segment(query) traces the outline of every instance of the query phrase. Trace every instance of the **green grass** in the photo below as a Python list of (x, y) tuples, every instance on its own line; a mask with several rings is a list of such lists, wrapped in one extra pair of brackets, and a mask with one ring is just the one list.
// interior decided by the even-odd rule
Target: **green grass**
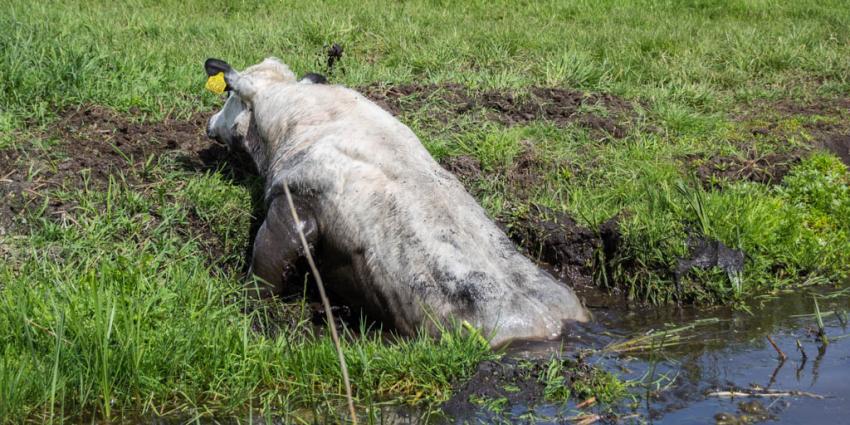
[[(570, 213), (591, 229), (622, 211), (623, 248), (599, 285), (621, 287), (635, 301), (662, 304), (674, 301), (671, 273), (676, 258), (686, 254), (688, 231), (706, 234), (747, 253), (746, 268), (739, 284), (715, 269), (689, 275), (684, 286), (689, 301), (707, 304), (735, 303), (785, 286), (845, 280), (850, 260), (848, 169), (829, 154), (808, 155), (778, 185), (720, 181), (710, 190), (693, 181), (691, 157), (704, 162), (718, 155), (745, 157), (750, 149), (766, 155), (808, 146), (818, 137), (810, 126), (827, 121), (847, 134), (847, 113), (796, 114), (773, 110), (771, 101), (788, 100), (801, 104), (847, 98), (850, 87), (850, 10), (843, 1), (732, 1), (530, 2), (344, 1), (321, 4), (305, 2), (28, 2), (12, 0), (0, 18), (0, 149), (49, 152), (60, 141), (43, 137), (45, 128), (66, 108), (88, 103), (113, 108), (139, 121), (214, 109), (221, 101), (203, 90), (203, 59), (218, 56), (241, 68), (274, 54), (300, 72), (323, 71), (324, 46), (338, 41), (346, 54), (332, 81), (348, 85), (456, 82), (475, 90), (556, 86), (614, 94), (640, 103), (642, 125), (622, 140), (600, 139), (579, 126), (560, 128), (541, 121), (513, 127), (461, 118), (445, 127), (427, 118), (427, 109), (402, 115), (436, 158), (470, 154), (481, 162), (483, 174), (468, 184), (491, 215), (511, 223), (534, 203)], [(107, 188), (75, 188), (48, 193), (68, 205), (65, 218), (31, 212), (22, 234), (0, 235), (0, 421), (58, 419), (69, 413), (117, 418), (142, 414), (239, 415), (253, 408), (284, 415), (311, 409), (334, 412), (340, 401), (341, 383), (331, 342), (305, 322), (302, 304), (248, 308), (238, 294), (251, 211), (251, 193), (218, 173), (192, 174), (166, 162), (143, 167), (153, 184), (130, 185), (116, 177)], [(487, 355), (475, 338), (415, 339), (388, 344), (371, 334), (347, 337), (346, 354), (360, 406), (384, 400), (430, 403), (448, 397), (452, 382), (465, 376)], [(507, 175), (530, 143), (537, 156), (535, 184), (519, 192)], [(284, 322), (277, 336), (254, 331), (268, 316)], [(210, 234), (221, 242), (218, 250), (209, 250)], [(771, 128), (769, 135), (753, 136), (755, 128)]]
[[(233, 260), (222, 257), (210, 265), (201, 241), (182, 236), (194, 212), (222, 237), (237, 228), (240, 245), (228, 251), (241, 254), (248, 226), (247, 212), (232, 207), (245, 204), (246, 190), (223, 182), (218, 174), (194, 176), (185, 181), (158, 168), (160, 182), (142, 192), (115, 181), (104, 191), (87, 190), (58, 194), (78, 202), (72, 226), (39, 218), (12, 261), (0, 264), (0, 347), (0, 386), (0, 417), (9, 420), (25, 417), (40, 421), (81, 413), (116, 419), (155, 414), (186, 415), (243, 414), (249, 404), (285, 418), (304, 408), (333, 413), (343, 398), (341, 377), (332, 341), (313, 327), (302, 303), (248, 305), (241, 295), (240, 272), (221, 272), (219, 263)], [(460, 336), (434, 341), (424, 337), (385, 343), (379, 333), (360, 331), (347, 337), (344, 348), (359, 406), (388, 401), (437, 402), (449, 396), (451, 383), (471, 372), (478, 361), (491, 355), (477, 337)], [(212, 212), (227, 212), (232, 228), (220, 228), (221, 216)], [(273, 335), (256, 330), (280, 327)]]
[(225, 58), (240, 68), (271, 55), (280, 56), (297, 71), (317, 70), (323, 62), (323, 46), (337, 41), (345, 47), (345, 73), (334, 78), (353, 87), (373, 82), (452, 81), (475, 87), (522, 87), (530, 85), (560, 85), (641, 97), (661, 106), (659, 111), (670, 121), (696, 121), (705, 114), (724, 110), (733, 100), (782, 96), (790, 92), (800, 96), (848, 91), (850, 36), (845, 30), (850, 14), (842, 1), (808, 2), (694, 0), (686, 2), (534, 2), (518, 6), (508, 2), (413, 2), (343, 1), (330, 3), (205, 1), (173, 2), (165, 4), (140, 1), (118, 4), (111, 2), (11, 2), (0, 20), (0, 66), (5, 72), (0, 84), (0, 104), (17, 119), (52, 116), (56, 106), (92, 102), (122, 110), (133, 108), (156, 115), (212, 106), (214, 97), (202, 93), (204, 78), (200, 64), (209, 56)]

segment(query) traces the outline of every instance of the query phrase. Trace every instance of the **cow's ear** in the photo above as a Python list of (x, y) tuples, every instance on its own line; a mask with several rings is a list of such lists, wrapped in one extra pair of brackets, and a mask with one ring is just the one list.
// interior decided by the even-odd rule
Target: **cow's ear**
[(222, 73), (226, 74), (233, 71), (233, 68), (229, 64), (222, 60), (213, 58), (208, 58), (204, 64), (205, 70), (208, 76), (211, 77), (217, 75), (218, 73)]
[(208, 77), (207, 88), (215, 93), (221, 93), (224, 91), (233, 91), (245, 100), (251, 99), (254, 92), (252, 84), (244, 78), (226, 62), (221, 59), (210, 58), (205, 61), (204, 67)]
[(215, 94), (221, 94), (232, 89), (232, 84), (228, 84), (228, 79), (233, 79), (232, 75), (234, 72), (231, 66), (222, 60), (210, 58), (205, 61), (204, 66), (208, 78), (204, 88)]

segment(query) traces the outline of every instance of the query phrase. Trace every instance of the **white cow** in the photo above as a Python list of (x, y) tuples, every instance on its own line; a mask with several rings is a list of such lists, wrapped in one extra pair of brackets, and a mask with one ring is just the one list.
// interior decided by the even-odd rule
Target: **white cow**
[(303, 254), (282, 187), (287, 184), (293, 195), (305, 234), (322, 262), (322, 273), (329, 290), (346, 303), (384, 321), (407, 335), (422, 329), (434, 332), (434, 322), (465, 321), (485, 332), (494, 347), (515, 339), (552, 339), (560, 335), (567, 321), (587, 321), (589, 316), (574, 293), (522, 255), (455, 178), (439, 166), (408, 127), (356, 91), (341, 86), (299, 83), (287, 66), (272, 57), (239, 73), (223, 61), (210, 59), (204, 64), (209, 76), (223, 71), (229, 96), (222, 110), (209, 119), (208, 136), (249, 153), (265, 180), (265, 198), (268, 214), (254, 241), (251, 272), (265, 283), (258, 293), (264, 297), (284, 289), (294, 264)]

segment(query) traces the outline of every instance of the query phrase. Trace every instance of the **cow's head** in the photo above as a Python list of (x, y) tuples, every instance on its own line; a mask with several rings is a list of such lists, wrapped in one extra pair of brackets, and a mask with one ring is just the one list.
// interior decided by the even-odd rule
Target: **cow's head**
[(254, 99), (270, 84), (295, 82), (295, 76), (287, 66), (274, 58), (269, 58), (258, 64), (250, 67), (241, 72), (237, 71), (224, 61), (216, 59), (207, 59), (205, 63), (205, 70), (208, 76), (213, 77), (220, 73), (224, 76), (226, 100), (222, 109), (211, 117), (207, 126), (207, 136), (226, 144), (232, 149), (241, 149), (253, 154), (263, 147), (256, 144), (263, 143), (255, 137), (251, 137), (253, 118), (252, 114)]

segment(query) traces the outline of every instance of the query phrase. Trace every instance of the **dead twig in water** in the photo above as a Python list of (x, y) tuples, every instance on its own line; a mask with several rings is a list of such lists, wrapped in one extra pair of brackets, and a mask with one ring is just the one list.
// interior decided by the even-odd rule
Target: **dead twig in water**
[(315, 278), (326, 315), (326, 319), (330, 328), (332, 339), (336, 348), (346, 391), (346, 395), (352, 423), (357, 425), (357, 419), (347, 367), (339, 338), (336, 328), (331, 307), (324, 288), (323, 282), (310, 252), (309, 246), (300, 225), (300, 220), (297, 214), (288, 185), (288, 182), (284, 181), (283, 186), (287, 198), (287, 202), (293, 219), (310, 268)]
[(769, 342), (778, 354), (779, 355), (779, 359), (784, 362), (787, 358), (786, 354), (781, 350), (769, 334), (766, 337)]
[(577, 425), (590, 425), (599, 421), (604, 418), (600, 415), (594, 414), (589, 415), (584, 415), (568, 418), (568, 420), (573, 422)]
[(720, 391), (708, 393), (707, 396), (710, 397), (732, 398), (739, 397), (743, 398), (747, 397), (774, 398), (781, 397), (807, 397), (817, 399), (824, 399), (825, 397), (821, 395), (809, 392), (801, 391), (778, 391), (761, 392), (728, 391)]
[(591, 397), (587, 399), (576, 405), (577, 410), (578, 409), (582, 409), (584, 408), (595, 404), (597, 400), (596, 397)]

